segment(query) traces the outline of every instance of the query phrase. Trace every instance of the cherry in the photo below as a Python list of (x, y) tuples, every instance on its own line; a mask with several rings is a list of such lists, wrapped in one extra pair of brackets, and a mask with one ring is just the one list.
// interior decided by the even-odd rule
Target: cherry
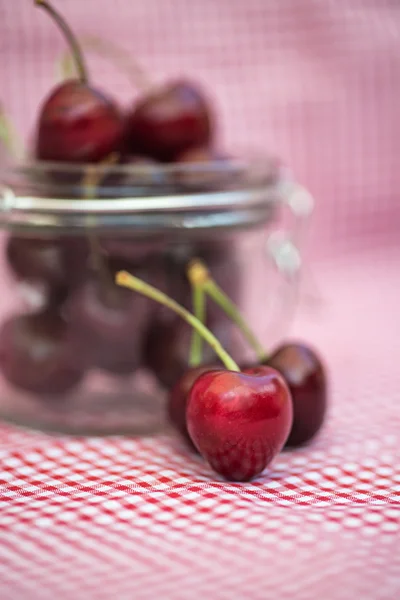
[[(177, 184), (190, 190), (197, 191), (207, 190), (217, 185), (221, 179), (221, 171), (225, 165), (228, 165), (228, 158), (209, 147), (198, 147), (187, 150), (176, 158), (176, 164), (175, 179)], [(230, 170), (227, 169), (227, 175)]]
[[(138, 195), (157, 195), (159, 192), (163, 194), (167, 193), (168, 177), (168, 173), (163, 171), (155, 161), (147, 157), (129, 156), (119, 152), (118, 156), (120, 163), (117, 167), (112, 169), (101, 178), (101, 187), (98, 188), (97, 194), (104, 198), (126, 197), (130, 197)], [(118, 244), (120, 238), (113, 240)], [(133, 243), (135, 243), (135, 238), (132, 239)]]
[(12, 270), (17, 277), (32, 282), (44, 283), (55, 288), (60, 288), (69, 286), (80, 280), (84, 272), (87, 258), (87, 245), (81, 240), (67, 238), (62, 240), (54, 238), (33, 238), (16, 236), (12, 235), (7, 241), (6, 250), (7, 261)]
[(283, 377), (275, 370), (269, 367), (260, 367), (247, 373), (219, 370), (203, 373), (196, 381), (191, 389), (187, 406), (187, 425), (190, 437), (199, 451), (216, 472), (228, 479), (239, 481), (247, 481), (260, 474), (284, 446), (292, 425), (293, 413), (290, 391)]
[(77, 163), (91, 163), (101, 161), (114, 152), (119, 150), (123, 133), (123, 118), (118, 108), (114, 102), (100, 91), (89, 85), (86, 70), (81, 52), (77, 42), (71, 31), (66, 23), (53, 7), (43, 0), (36, 0), (36, 4), (46, 10), (56, 22), (66, 37), (72, 49), (80, 75), (80, 79), (67, 81), (56, 87), (42, 105), (38, 123), (36, 145), (36, 157), (41, 160), (57, 161)]
[[(188, 360), (191, 338), (191, 331), (189, 327), (180, 321), (174, 319), (166, 324), (156, 320), (152, 322), (146, 334), (143, 352), (144, 363), (156, 376), (161, 385), (169, 389), (186, 373), (188, 366)], [(217, 337), (228, 345), (231, 329), (226, 321), (219, 322), (215, 317), (207, 320), (207, 324)], [(208, 365), (217, 360), (212, 349), (206, 346), (203, 353), (203, 362)]]
[[(161, 254), (165, 249), (165, 241), (158, 238), (149, 240), (142, 240), (138, 239), (133, 236), (130, 237), (116, 236), (114, 237), (105, 237), (100, 239), (100, 244), (105, 253), (114, 258), (128, 261), (134, 264), (143, 264), (145, 268), (150, 259), (154, 265), (154, 254)], [(161, 258), (159, 261), (161, 268), (163, 262)]]
[(286, 343), (279, 347), (271, 357), (267, 355), (262, 345), (241, 314), (237, 307), (211, 277), (207, 268), (200, 260), (192, 261), (189, 270), (189, 278), (195, 289), (198, 285), (217, 303), (239, 328), (257, 354), (260, 367), (267, 365), (281, 372), (287, 383), (291, 392), (294, 412), (293, 425), (287, 442), (287, 446), (296, 446), (306, 443), (317, 433), (323, 422), (326, 410), (327, 396), (325, 371), (320, 359), (314, 351), (303, 344), (295, 343)]
[(156, 288), (125, 271), (121, 271), (116, 274), (116, 284), (149, 298), (170, 309), (195, 329), (198, 334), (212, 347), (227, 370), (207, 371), (198, 377), (190, 391), (186, 411), (188, 431), (193, 443), (216, 471), (227, 478), (239, 481), (246, 481), (262, 472), (284, 445), (292, 426), (293, 412), (292, 402), (288, 386), (280, 373), (268, 366), (261, 366), (246, 373), (240, 373), (238, 365), (226, 351), (212, 332), (198, 319), (181, 305)]
[(127, 118), (127, 135), (130, 151), (135, 154), (148, 156), (162, 162), (174, 161), (178, 156), (192, 148), (208, 145), (212, 136), (212, 120), (211, 111), (207, 101), (200, 90), (190, 82), (182, 80), (171, 83), (141, 98)]
[(222, 158), (211, 148), (207, 146), (201, 147), (192, 147), (178, 155), (175, 159), (176, 163), (187, 164), (205, 164)]
[(80, 383), (83, 375), (83, 369), (77, 364), (67, 324), (58, 314), (53, 311), (46, 310), (39, 313), (20, 315), (13, 315), (3, 322), (0, 331), (0, 368), (6, 380), (10, 383), (21, 389), (41, 395), (62, 395)]
[(325, 369), (316, 352), (309, 347), (301, 343), (285, 343), (276, 350), (269, 359), (267, 364), (280, 372), (285, 379), (291, 392), (293, 404), (293, 424), (286, 444), (289, 448), (299, 446), (308, 442), (315, 436), (322, 426), (325, 417), (327, 405), (327, 385)]
[(190, 391), (193, 385), (200, 375), (206, 372), (213, 370), (219, 369), (221, 368), (213, 365), (202, 365), (197, 367), (189, 368), (175, 384), (169, 394), (167, 406), (167, 412), (169, 420), (174, 427), (181, 433), (185, 440), (189, 442), (192, 446), (192, 442), (187, 430), (186, 417), (186, 409)]
[(65, 314), (72, 329), (77, 348), (77, 352), (88, 368), (94, 366), (115, 374), (129, 374), (138, 367), (141, 359), (141, 348), (143, 332), (148, 323), (149, 311), (147, 299), (141, 296), (133, 297), (128, 291), (118, 287), (112, 282), (106, 287), (98, 279), (89, 277), (85, 283), (78, 287), (66, 302)]
[(143, 351), (143, 357), (144, 365), (152, 371), (156, 376), (160, 384), (168, 389), (172, 387), (175, 383), (185, 372), (187, 368), (187, 358), (190, 339), (190, 331), (179, 321), (174, 321), (170, 323), (164, 323), (157, 321), (152, 321), (150, 325), (145, 337)]

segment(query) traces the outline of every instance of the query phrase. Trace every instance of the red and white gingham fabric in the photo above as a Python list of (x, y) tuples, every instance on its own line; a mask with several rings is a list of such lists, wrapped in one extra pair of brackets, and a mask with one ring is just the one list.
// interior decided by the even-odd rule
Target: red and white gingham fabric
[[(191, 455), (173, 434), (155, 438), (79, 438), (53, 437), (5, 426), (0, 427), (0, 600), (194, 599), (309, 600), (320, 597), (330, 600), (394, 600), (400, 597), (400, 409), (399, 334), (396, 322), (400, 297), (399, 200), (400, 168), (397, 148), (400, 131), (400, 4), (389, 0), (188, 0), (134, 2), (126, 0), (54, 0), (80, 32), (117, 40), (137, 56), (156, 79), (187, 72), (207, 85), (218, 101), (224, 146), (270, 149), (284, 157), (319, 200), (313, 233), (313, 250), (326, 259), (312, 267), (323, 300), (311, 310), (304, 302), (292, 334), (312, 341), (326, 358), (331, 378), (330, 411), (325, 429), (309, 448), (281, 454), (264, 476), (249, 484), (229, 484), (217, 478), (200, 458)], [(34, 123), (36, 106), (53, 81), (54, 56), (64, 48), (59, 34), (29, 0), (0, 1), (0, 65), (1, 99), (28, 137)], [(128, 83), (106, 63), (90, 56), (94, 78), (127, 102), (133, 94)]]
[(314, 443), (305, 449), (282, 453), (268, 472), (250, 484), (231, 484), (218, 479), (198, 456), (193, 456), (173, 434), (155, 438), (70, 439), (27, 432), (4, 426), (0, 430), (0, 527), (0, 598), (5, 600), (88, 599), (188, 600), (209, 597), (216, 600), (233, 598), (307, 600), (322, 597), (331, 600), (397, 600), (400, 592), (400, 469), (399, 432), (400, 373), (398, 367), (400, 342), (392, 321), (400, 302), (399, 250), (393, 256), (386, 251), (349, 264), (345, 260), (322, 264), (315, 272), (327, 296), (318, 315), (301, 314), (293, 333), (312, 340), (327, 358), (331, 377), (330, 412), (326, 426)]

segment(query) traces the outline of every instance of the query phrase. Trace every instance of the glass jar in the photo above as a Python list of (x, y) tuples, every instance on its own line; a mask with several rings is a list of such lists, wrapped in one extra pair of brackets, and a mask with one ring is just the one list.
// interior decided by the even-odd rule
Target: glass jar
[[(1, 189), (2, 260), (1, 264), (3, 287), (0, 308), (0, 418), (43, 429), (76, 433), (107, 434), (128, 432), (142, 434), (161, 430), (165, 426), (164, 407), (166, 392), (187, 366), (191, 331), (177, 316), (143, 296), (116, 286), (113, 282), (116, 271), (125, 269), (151, 283), (190, 309), (191, 291), (186, 276), (187, 263), (194, 257), (202, 258), (221, 287), (240, 306), (262, 341), (269, 345), (281, 337), (295, 307), (300, 263), (298, 236), (313, 207), (309, 195), (290, 180), (276, 160), (237, 160), (212, 163), (157, 166), (147, 164), (92, 167), (34, 163), (11, 167), (0, 173)], [(238, 362), (252, 356), (235, 327), (217, 306), (207, 301), (207, 325)], [(290, 230), (277, 230), (286, 205), (294, 217)], [(216, 359), (207, 347), (202, 358), (206, 363)], [(89, 168), (96, 187), (87, 186)]]

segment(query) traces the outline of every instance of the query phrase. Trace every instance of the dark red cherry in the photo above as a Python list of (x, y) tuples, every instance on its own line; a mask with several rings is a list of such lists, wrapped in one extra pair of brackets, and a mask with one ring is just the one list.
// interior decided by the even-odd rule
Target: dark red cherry
[[(146, 335), (143, 354), (144, 363), (156, 376), (161, 385), (169, 389), (185, 374), (188, 368), (188, 361), (192, 332), (191, 328), (181, 320), (177, 319), (167, 323), (156, 321), (152, 323)], [(231, 334), (231, 326), (225, 321), (208, 320), (207, 325), (226, 348), (230, 346), (229, 342)], [(219, 363), (215, 353), (206, 343), (203, 349), (203, 364)]]
[(173, 386), (178, 379), (186, 372), (188, 365), (188, 352), (190, 345), (190, 330), (180, 320), (176, 319), (168, 323), (163, 323), (158, 320), (151, 322), (145, 337), (143, 351), (143, 357), (144, 365), (152, 371), (156, 376), (161, 385), (169, 389)]
[[(122, 163), (108, 172), (101, 180), (101, 186), (99, 190), (103, 197), (109, 198), (118, 197), (131, 197), (136, 195), (155, 194), (162, 185), (165, 178), (157, 163), (151, 159), (146, 157), (135, 157), (126, 155), (122, 157)], [(118, 242), (120, 236), (114, 241)]]
[(292, 447), (303, 445), (312, 439), (320, 429), (324, 421), (327, 407), (327, 379), (323, 363), (314, 350), (304, 344), (292, 342), (284, 344), (277, 349), (268, 360), (268, 365), (279, 371), (285, 379), (291, 392), (293, 404), (293, 424), (286, 445)]
[(84, 240), (68, 238), (63, 239), (57, 238), (42, 238), (20, 237), (12, 235), (8, 240), (6, 246), (6, 255), (8, 263), (15, 275), (21, 279), (33, 282), (45, 283), (55, 288), (66, 287), (72, 285), (81, 279), (85, 270), (88, 252), (87, 245)]
[(55, 9), (43, 0), (38, 0), (37, 5), (45, 9), (52, 17), (61, 29), (69, 43), (73, 52), (80, 75), (80, 79), (66, 81), (55, 88), (44, 102), (40, 110), (36, 139), (36, 158), (48, 161), (58, 161), (76, 163), (94, 163), (104, 160), (112, 153), (120, 150), (121, 142), (124, 128), (122, 115), (116, 104), (102, 92), (89, 85), (86, 68), (80, 48), (68, 25)]
[(113, 152), (118, 150), (122, 132), (122, 120), (117, 106), (108, 98), (104, 94), (82, 82), (73, 80), (62, 84), (55, 89), (45, 101), (41, 108), (37, 132), (36, 157), (41, 160), (69, 162), (74, 163), (93, 163), (101, 161), (107, 157)]
[[(224, 174), (221, 170), (229, 163), (227, 158), (210, 147), (202, 147), (200, 148), (191, 148), (177, 157), (176, 162), (175, 179), (177, 184), (194, 191), (199, 190), (207, 190), (218, 184)], [(228, 174), (228, 166), (226, 170)]]
[(292, 423), (292, 404), (289, 389), (283, 377), (275, 370), (269, 367), (262, 367), (255, 373), (241, 373), (219, 370), (206, 372), (197, 379), (191, 389), (187, 406), (187, 424), (190, 437), (201, 454), (210, 464), (214, 470), (228, 479), (239, 481), (247, 481), (260, 474), (279, 452), (287, 439)]
[[(141, 240), (135, 237), (135, 235), (127, 236), (101, 237), (100, 242), (102, 248), (107, 255), (113, 258), (129, 262), (136, 265), (141, 264), (145, 270), (147, 265), (151, 260), (152, 266), (154, 263), (154, 255), (160, 255), (165, 251), (166, 241), (158, 238), (153, 240), (149, 239)], [(162, 257), (160, 260), (160, 267), (162, 267)], [(161, 287), (156, 283), (157, 287)]]
[(168, 417), (170, 422), (183, 437), (192, 444), (190, 437), (187, 430), (186, 415), (186, 409), (190, 391), (194, 383), (200, 375), (208, 371), (213, 370), (220, 369), (220, 367), (209, 365), (201, 365), (197, 367), (189, 368), (175, 384), (171, 390), (168, 397), (167, 410)]
[(209, 146), (203, 146), (201, 147), (196, 147), (190, 148), (180, 154), (176, 157), (175, 162), (178, 166), (179, 164), (186, 165), (202, 165), (206, 166), (214, 162), (218, 163), (228, 159), (227, 157), (213, 148)]
[(133, 294), (128, 290), (111, 283), (106, 287), (94, 276), (77, 288), (67, 301), (65, 308), (65, 315), (72, 329), (78, 353), (82, 358), (87, 367), (96, 367), (117, 374), (129, 374), (137, 368), (141, 360), (141, 350), (144, 329), (148, 326), (148, 321), (150, 312), (148, 299), (138, 294)]
[(12, 316), (3, 322), (0, 331), (0, 368), (3, 375), (9, 383), (20, 389), (40, 395), (62, 395), (72, 389), (80, 383), (83, 375), (83, 370), (75, 354), (69, 333), (68, 325), (57, 313), (48, 310), (38, 313)]
[(148, 156), (162, 162), (169, 162), (175, 160), (178, 156), (192, 148), (209, 145), (212, 135), (212, 122), (211, 109), (208, 102), (201, 91), (194, 85), (187, 81), (177, 81), (155, 90), (154, 92), (141, 98), (127, 118), (127, 134), (130, 151), (135, 154)]

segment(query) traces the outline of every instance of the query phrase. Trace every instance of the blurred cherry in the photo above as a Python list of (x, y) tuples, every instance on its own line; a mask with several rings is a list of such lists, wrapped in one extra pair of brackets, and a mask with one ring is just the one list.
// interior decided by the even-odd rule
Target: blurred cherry
[(178, 432), (179, 431), (186, 441), (193, 445), (187, 430), (186, 411), (187, 404), (190, 390), (197, 379), (200, 375), (208, 371), (213, 370), (220, 369), (220, 366), (212, 365), (200, 365), (200, 366), (187, 369), (180, 379), (178, 379), (168, 395), (167, 412), (169, 420)]
[(77, 163), (91, 163), (101, 161), (120, 148), (123, 131), (123, 119), (117, 105), (109, 98), (100, 91), (89, 85), (87, 73), (82, 54), (76, 39), (65, 21), (49, 3), (42, 0), (36, 0), (36, 4), (46, 10), (58, 25), (64, 34), (72, 50), (80, 77), (79, 79), (67, 81), (54, 88), (41, 107), (38, 123), (36, 143), (36, 157), (41, 160)]
[(43, 282), (57, 289), (72, 285), (81, 279), (85, 270), (87, 258), (87, 244), (83, 239), (63, 238), (44, 238), (21, 237), (13, 235), (7, 240), (6, 249), (6, 257), (9, 265), (15, 275), (20, 278), (29, 281)]
[(228, 165), (228, 158), (223, 155), (212, 148), (207, 147), (201, 147), (191, 148), (178, 156), (175, 161), (176, 165), (175, 176), (175, 180), (179, 185), (194, 191), (201, 190), (206, 190), (218, 185), (221, 179), (221, 172), (224, 167)]
[(111, 281), (104, 284), (98, 276), (92, 276), (76, 289), (67, 302), (65, 308), (65, 315), (73, 331), (78, 350), (88, 367), (96, 367), (117, 374), (128, 374), (134, 371), (140, 364), (144, 330), (148, 325), (150, 313), (149, 302), (146, 298), (116, 285)]
[(270, 357), (267, 364), (280, 372), (285, 379), (291, 392), (293, 403), (293, 426), (285, 446), (293, 447), (303, 445), (312, 439), (320, 429), (324, 421), (327, 405), (327, 380), (324, 365), (315, 351), (303, 343), (288, 342), (281, 345)]
[(189, 164), (206, 164), (220, 158), (218, 154), (211, 148), (207, 146), (200, 147), (194, 147), (187, 150), (176, 156), (175, 161), (176, 163)]
[(190, 82), (182, 80), (170, 83), (139, 99), (127, 119), (127, 134), (130, 151), (135, 154), (148, 156), (162, 162), (170, 162), (189, 149), (209, 144), (212, 137), (212, 130), (213, 126), (210, 106), (200, 90)]
[(175, 383), (186, 371), (188, 364), (187, 362), (190, 345), (190, 337), (191, 333), (187, 326), (178, 319), (174, 319), (171, 323), (152, 322), (145, 336), (143, 351), (143, 357), (144, 365), (154, 373), (161, 384), (168, 389), (172, 387)]
[[(102, 248), (106, 254), (114, 259), (124, 260), (137, 265), (140, 264), (146, 269), (147, 264), (151, 261), (153, 269), (156, 254), (160, 255), (165, 250), (166, 242), (158, 237), (154, 239), (147, 238), (143, 240), (139, 239), (133, 235), (119, 235), (113, 237), (109, 236), (100, 238), (100, 243)], [(160, 258), (160, 263), (163, 261)], [(129, 269), (129, 264), (127, 268)]]
[(165, 182), (165, 178), (157, 163), (153, 160), (147, 157), (122, 155), (121, 164), (114, 168), (103, 177), (99, 191), (102, 197), (108, 198), (119, 197), (129, 197), (146, 194), (152, 195), (156, 194), (158, 189), (162, 187)]
[(46, 310), (39, 313), (11, 316), (2, 323), (0, 330), (0, 368), (6, 380), (20, 389), (40, 395), (60, 395), (64, 394), (79, 384), (83, 375), (83, 370), (75, 354), (67, 323), (54, 311)]

